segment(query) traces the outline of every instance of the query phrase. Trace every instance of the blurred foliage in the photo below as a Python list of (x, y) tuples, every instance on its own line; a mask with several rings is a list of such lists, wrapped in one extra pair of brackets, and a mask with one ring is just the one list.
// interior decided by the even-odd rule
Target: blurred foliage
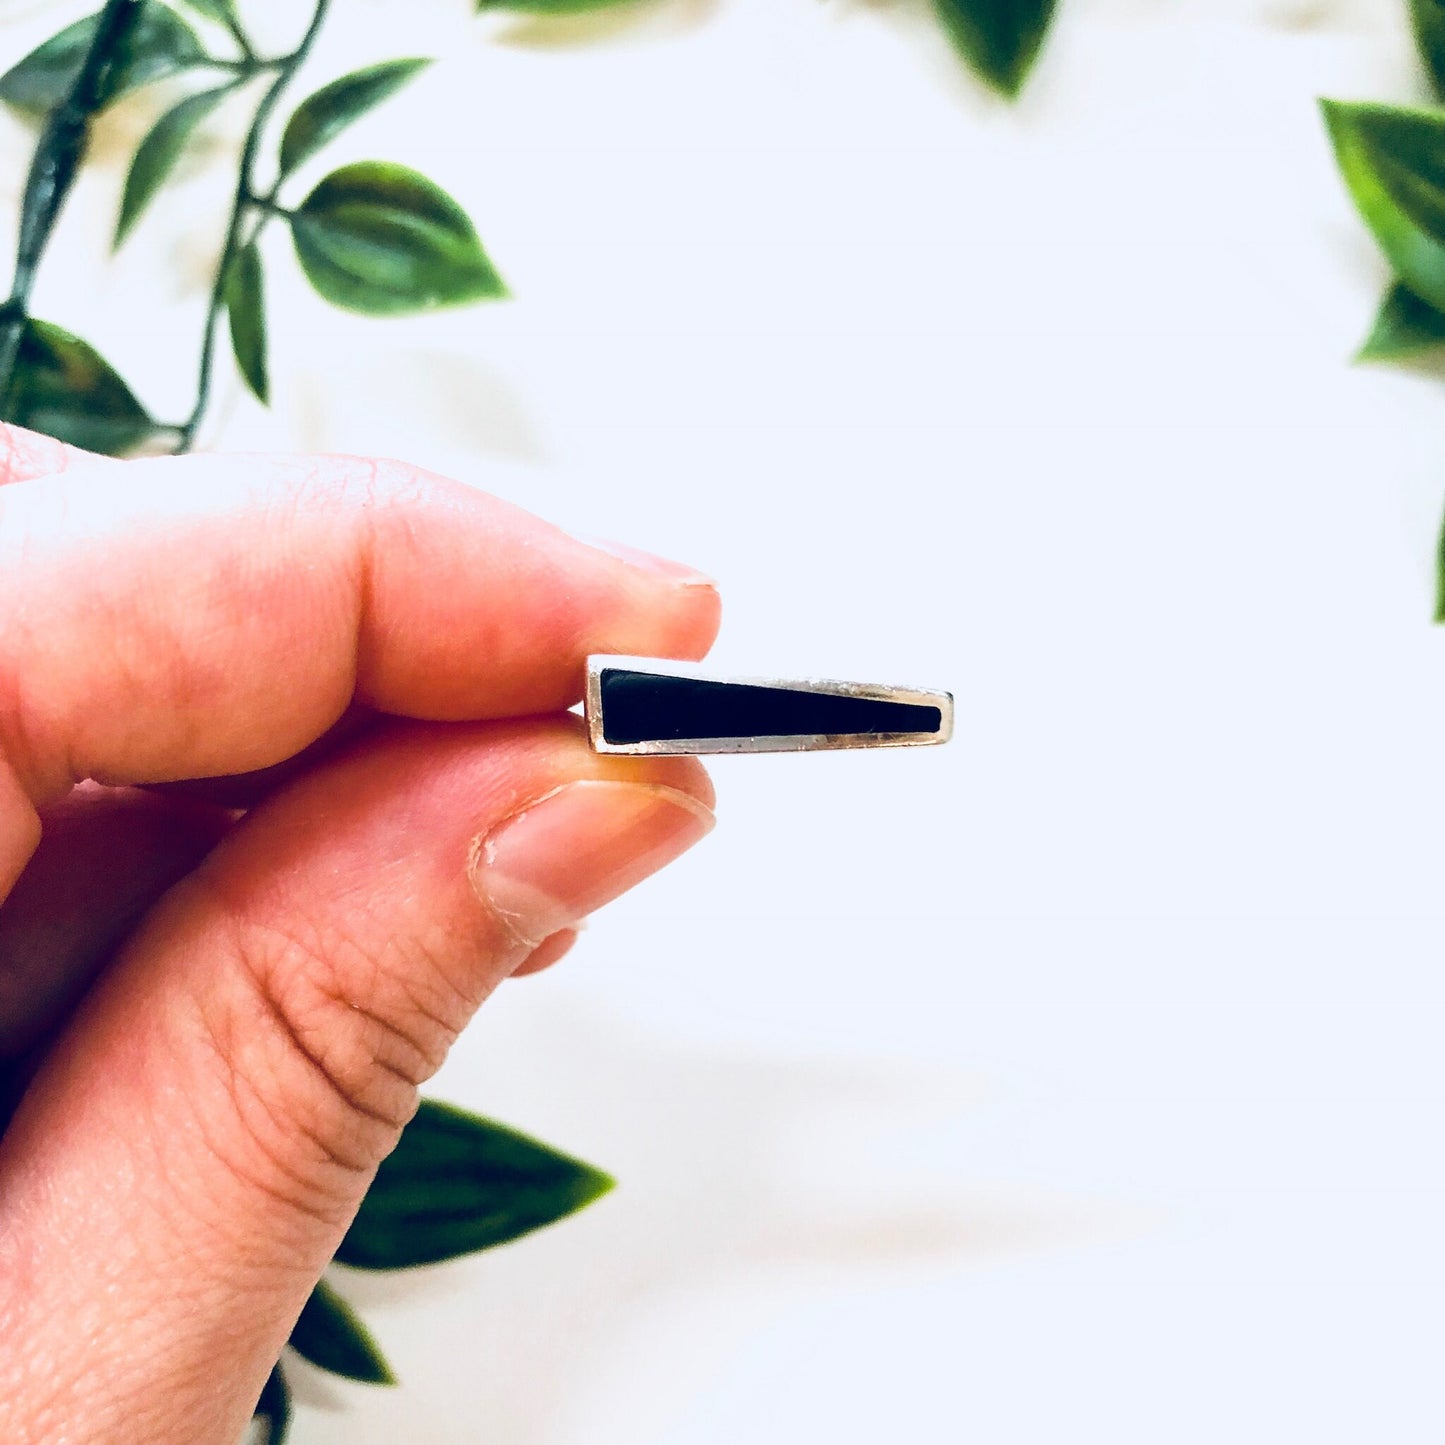
[[(1445, 106), (1416, 107), (1324, 100), (1320, 104), (1339, 170), (1358, 213), (1374, 237), (1394, 273), (1370, 331), (1356, 357), (1359, 361), (1403, 363), (1438, 360), (1445, 342)], [(1436, 99), (1445, 99), (1445, 0), (1408, 0), (1411, 24), (1422, 64)], [(1435, 620), (1445, 623), (1445, 532), (1443, 528), (1438, 549)]]
[(937, 14), (957, 47), (980, 76), (1006, 96), (1013, 97), (1019, 93), (1036, 59), (1053, 15), (1057, 0), (933, 0)]

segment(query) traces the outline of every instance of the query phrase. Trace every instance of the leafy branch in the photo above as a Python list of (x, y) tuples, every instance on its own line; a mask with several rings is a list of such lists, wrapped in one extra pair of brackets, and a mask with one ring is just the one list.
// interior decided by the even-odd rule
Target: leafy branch
[[(1411, 107), (1326, 100), (1320, 103), (1339, 168), (1355, 206), (1396, 273), (1356, 359), (1363, 361), (1408, 362), (1445, 347), (1445, 107)], [(1445, 100), (1445, 0), (1408, 0), (1412, 26), (1420, 57), (1436, 100)], [(1436, 622), (1445, 622), (1445, 534), (1442, 530), (1437, 573)]]
[(82, 161), (88, 142), (91, 122), (116, 84), (116, 71), (141, 16), (140, 0), (108, 0), (94, 20), (93, 33), (71, 83), (48, 111), (28, 172), (22, 199), (18, 242), (11, 291), (0, 313), (0, 408), (10, 395), (25, 332), (29, 302), (43, 254)]
[[(40, 178), (23, 209), (14, 294), (0, 317), (0, 416), (94, 450), (117, 454), (161, 442), (178, 451), (192, 446), (211, 402), (217, 330), (225, 312), (239, 372), (258, 399), (267, 404), (270, 394), (261, 234), (275, 220), (287, 224), (300, 266), (315, 290), (330, 303), (369, 315), (398, 315), (507, 295), (463, 208), (431, 181), (406, 167), (378, 160), (356, 163), (329, 174), (294, 208), (282, 203), (282, 188), (295, 172), (346, 126), (391, 94), (429, 62), (416, 58), (389, 61), (342, 76), (303, 101), (284, 124), (272, 183), (263, 187), (258, 177), (271, 122), (286, 89), (308, 57), (328, 16), (331, 0), (314, 0), (308, 24), (294, 50), (272, 59), (259, 56), (230, 0), (189, 0), (190, 7), (225, 30), (239, 54), (213, 55), (186, 21), (159, 0), (108, 0), (103, 10), (52, 37), (0, 78), (0, 100), (42, 120), (32, 173)], [(151, 416), (117, 372), (85, 340), (28, 314), (35, 272), (83, 153), (92, 120), (117, 98), (154, 81), (200, 71), (220, 72), (221, 83), (185, 96), (161, 115), (131, 158), (115, 232), (117, 247), (128, 239), (205, 120), (234, 93), (258, 78), (266, 81), (241, 145), (232, 202), (205, 312), (194, 402), (184, 420), (169, 424)]]
[[(317, 0), (309, 24), (294, 52), (271, 65), (276, 73), (256, 109), (243, 144), (231, 212), (205, 318), (195, 402), (179, 433), (178, 450), (189, 450), (209, 404), (216, 330), (221, 310), (228, 305), (228, 295), (240, 309), (254, 312), (251, 329), (243, 328), (246, 360), (241, 363), (242, 346), (235, 347), (248, 384), (263, 403), (269, 402), (259, 255), (253, 249), (244, 266), (252, 273), (243, 279), (239, 270), (234, 273), (242, 247), (254, 248), (261, 230), (274, 213), (274, 189), (267, 205), (257, 194), (254, 172), (264, 129), (287, 86), (309, 54), (326, 19), (331, 0)], [(182, 112), (182, 107), (202, 102), (208, 109), (225, 94), (226, 88), (188, 99), (169, 112), (169, 117), (183, 116), (171, 129), (183, 132), (174, 150), (177, 155), (185, 135), (204, 112)], [(223, 3), (229, 29), (243, 51), (243, 67), (263, 68), (267, 63), (258, 61), (234, 13)], [(128, 226), (124, 206), (116, 235), (118, 244)], [(251, 212), (257, 217), (244, 244), (241, 237)], [(138, 167), (133, 166), (127, 181), (127, 196)], [(165, 117), (147, 139), (153, 138), (165, 124)], [(169, 168), (162, 159), (158, 174)]]
[[(179, 0), (225, 35), (235, 54), (213, 54), (188, 22), (164, 0), (106, 0), (100, 11), (61, 30), (0, 78), (0, 99), (41, 123), (21, 213), (20, 238), (11, 295), (0, 307), (0, 415), (93, 449), (118, 453), (160, 443), (182, 451), (193, 445), (211, 402), (218, 326), (224, 312), (241, 378), (264, 405), (270, 394), (261, 234), (276, 219), (288, 224), (299, 262), (315, 290), (334, 304), (378, 316), (505, 296), (506, 292), (463, 210), (433, 183), (402, 167), (371, 161), (333, 173), (295, 209), (281, 204), (279, 190), (291, 174), (332, 136), (406, 82), (426, 62), (410, 58), (373, 66), (336, 81), (306, 101), (285, 125), (274, 185), (262, 190), (256, 176), (271, 118), (326, 22), (331, 0), (314, 0), (306, 31), (292, 52), (268, 59), (259, 55), (232, 0)], [(117, 247), (129, 237), (193, 138), (216, 109), (254, 80), (266, 78), (241, 148), (232, 204), (204, 315), (194, 403), (183, 420), (167, 424), (152, 417), (113, 367), (84, 340), (28, 313), (36, 272), (85, 152), (93, 120), (118, 98), (162, 80), (203, 72), (219, 77), (210, 87), (185, 96), (162, 115), (134, 153), (114, 234)], [(1005, 96), (1017, 96), (1043, 45), (1058, 0), (931, 0), (943, 30), (976, 73)], [(609, 8), (630, 0), (476, 0), (477, 10), (556, 16)]]

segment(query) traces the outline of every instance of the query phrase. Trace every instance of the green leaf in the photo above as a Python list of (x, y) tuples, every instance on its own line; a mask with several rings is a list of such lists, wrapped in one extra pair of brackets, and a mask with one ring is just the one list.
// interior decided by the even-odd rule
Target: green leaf
[(1413, 31), (1421, 59), (1429, 75), (1435, 94), (1445, 98), (1445, 0), (1410, 0), (1410, 13)]
[(353, 72), (330, 83), (306, 99), (290, 117), (285, 127), (280, 146), (280, 172), (283, 177), (292, 173), (343, 129), (400, 88), (418, 71), (432, 62), (424, 58), (405, 58), (381, 63)]
[[(191, 26), (157, 0), (143, 0), (141, 14), (112, 65), (104, 93), (104, 106), (137, 88), (205, 62), (207, 57)], [(77, 76), (93, 38), (99, 16), (91, 15), (65, 28), (38, 47), (0, 77), (0, 100), (29, 115), (40, 115), (53, 109), (67, 95)]]
[(1437, 547), (1437, 585), (1434, 623), (1445, 624), (1445, 525), (1442, 529)]
[(610, 1177), (513, 1130), (448, 1105), (425, 1100), (392, 1155), (384, 1161), (335, 1257), (339, 1262), (364, 1269), (395, 1269), (445, 1260), (499, 1245), (560, 1219), (600, 1197), (614, 1185)]
[(1445, 311), (1445, 113), (1369, 104), (1321, 102), (1338, 163), (1355, 205), (1404, 284), (1422, 300)]
[(395, 315), (507, 295), (505, 286), (491, 264), (465, 211), (447, 194), (420, 174), (399, 165), (370, 161), (345, 166), (324, 178), (290, 217), (297, 256), (312, 286), (332, 304), (372, 316)]
[(139, 145), (127, 174), (113, 244), (116, 249), (121, 245), (143, 210), (162, 185), (178, 160), (192, 132), (236, 86), (234, 81), (217, 88), (188, 96), (162, 115)]
[(230, 262), (223, 285), (223, 300), (227, 309), (233, 352), (239, 369), (253, 394), (265, 405), (269, 405), (269, 382), (267, 362), (267, 340), (262, 263), (257, 245), (253, 238)]
[(267, 1445), (282, 1445), (289, 1431), (292, 1415), (290, 1392), (279, 1364), (272, 1368), (252, 1416), (265, 1418), (268, 1424)]
[(230, 29), (238, 23), (238, 17), (233, 0), (184, 0), (190, 9)]
[(334, 1374), (365, 1383), (391, 1385), (396, 1383), (388, 1365), (368, 1331), (343, 1299), (323, 1281), (316, 1285), (292, 1331), (289, 1344), (311, 1363)]
[(86, 342), (53, 324), (31, 319), (21, 340), (7, 409), (10, 421), (92, 451), (118, 456), (133, 449), (156, 430), (155, 424), (114, 369)]
[(934, 0), (935, 11), (957, 48), (981, 78), (1009, 97), (1017, 96), (1035, 61), (1055, 10), (1056, 0)]
[(1408, 288), (1397, 282), (1386, 293), (1370, 334), (1355, 358), (1365, 362), (1403, 360), (1445, 345), (1445, 315), (1418, 298)]

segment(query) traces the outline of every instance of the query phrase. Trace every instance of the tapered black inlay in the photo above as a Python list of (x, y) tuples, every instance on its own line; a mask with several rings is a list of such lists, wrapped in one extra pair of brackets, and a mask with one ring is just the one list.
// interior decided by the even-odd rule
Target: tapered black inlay
[(894, 733), (937, 733), (942, 727), (939, 707), (748, 684), (704, 680), (606, 668), (599, 678), (604, 740), (615, 745), (667, 740)]

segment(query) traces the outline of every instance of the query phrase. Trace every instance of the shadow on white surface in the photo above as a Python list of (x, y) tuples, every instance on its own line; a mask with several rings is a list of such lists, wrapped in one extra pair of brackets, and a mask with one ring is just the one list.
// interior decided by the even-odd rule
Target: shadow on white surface
[(521, 396), (503, 371), (473, 357), (442, 348), (394, 346), (382, 351), (367, 349), (350, 359), (337, 356), (329, 360), (325, 374), (301, 373), (295, 377), (293, 406), (305, 450), (331, 450), (330, 438), (347, 432), (332, 415), (340, 397), (347, 411), (366, 410), (396, 426), (399, 418), (410, 432), (445, 436), (453, 447), (479, 456), (529, 462), (545, 460), (543, 441)]
[(516, 1121), (518, 1102), (498, 1099), (489, 1078), (547, 1080), (566, 1123), (549, 1126), (545, 1098), (522, 1110), (528, 1127), (613, 1169), (622, 1183), (613, 1195), (558, 1228), (466, 1262), (393, 1275), (338, 1271), (339, 1287), (374, 1326), (405, 1387), (383, 1395), (334, 1384), (302, 1365), (291, 1369), (299, 1403), (318, 1413), (298, 1431), (299, 1440), (386, 1438), (387, 1420), (407, 1421), (408, 1440), (470, 1440), (480, 1431), (512, 1445), (561, 1445), (627, 1419), (642, 1439), (665, 1425), (760, 1328), (801, 1299), (855, 1295), (906, 1275), (1113, 1239), (1138, 1229), (1138, 1215), (1040, 1191), (960, 1185), (961, 1162), (928, 1147), (948, 1120), (977, 1106), (979, 1091), (954, 1074), (907, 1065), (806, 1061), (709, 1048), (682, 1049), (598, 1007), (536, 989), (534, 999), (511, 995), (485, 1042), (485, 1077), (471, 1074), (482, 1050), (467, 1049), (434, 1092)]

